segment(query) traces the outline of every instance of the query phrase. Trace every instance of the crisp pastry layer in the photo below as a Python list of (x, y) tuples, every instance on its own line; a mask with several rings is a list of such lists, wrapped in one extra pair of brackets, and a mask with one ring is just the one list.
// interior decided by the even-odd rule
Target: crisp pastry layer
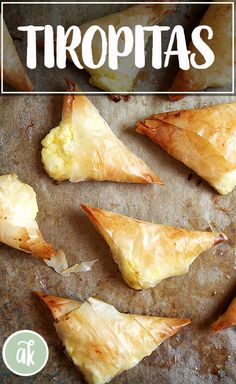
[(90, 298), (84, 303), (77, 301), (44, 294), (41, 292), (35, 292), (48, 306), (56, 320), (55, 326), (58, 334), (66, 349), (67, 354), (81, 371), (89, 384), (103, 384), (109, 382), (113, 377), (138, 364), (144, 357), (149, 355), (166, 339), (178, 332), (181, 328), (190, 323), (189, 319), (170, 318), (125, 314), (118, 311), (111, 305), (96, 299)]
[[(108, 37), (108, 26), (110, 25), (114, 26), (116, 30), (124, 26), (133, 28), (137, 25), (146, 26), (150, 26), (162, 22), (167, 15), (176, 9), (176, 5), (163, 3), (164, 4), (148, 5), (144, 5), (144, 4), (131, 7), (120, 12), (114, 13), (98, 19), (93, 20), (80, 26), (82, 37), (90, 26), (97, 25), (103, 29)], [(94, 86), (106, 91), (112, 91), (116, 92), (121, 91), (126, 92), (133, 91), (139, 70), (135, 65), (135, 55), (134, 50), (127, 57), (119, 58), (118, 63), (118, 70), (114, 70), (110, 69), (107, 59), (101, 68), (93, 69), (84, 66), (91, 76), (89, 82)], [(99, 34), (95, 34), (92, 44), (93, 59), (95, 63), (99, 62), (101, 55), (101, 39)], [(124, 40), (120, 38), (118, 46), (120, 52), (123, 52), (124, 48)], [(77, 50), (77, 54), (81, 64), (82, 62), (81, 44)], [(151, 32), (145, 32), (145, 45), (150, 37)]]
[(24, 67), (23, 66), (17, 52), (13, 41), (10, 35), (4, 20), (3, 21), (3, 79), (6, 83), (19, 91), (32, 91), (33, 87)]
[(107, 242), (111, 250), (114, 260), (118, 265), (124, 279), (130, 287), (137, 289), (143, 289), (153, 287), (168, 277), (180, 275), (188, 272), (190, 266), (199, 254), (220, 243), (227, 240), (226, 236), (220, 233), (197, 231), (191, 231), (164, 225), (150, 223), (138, 220), (107, 211), (82, 205), (89, 218)]
[[(171, 92), (199, 91), (214, 87), (223, 87), (232, 84), (232, 72), (234, 63), (232, 63), (232, 4), (211, 4), (201, 21), (199, 25), (206, 25), (212, 28), (213, 32), (213, 36), (211, 40), (208, 40), (207, 32), (203, 31), (201, 35), (202, 38), (215, 54), (215, 62), (208, 69), (197, 69), (192, 66), (189, 70), (180, 70), (174, 80), (170, 90)], [(196, 55), (195, 59), (198, 65), (205, 63), (202, 55), (201, 55), (195, 46), (191, 43), (189, 49), (192, 52)], [(170, 95), (170, 100), (178, 100), (182, 98), (182, 95)]]
[[(71, 95), (65, 95), (62, 115), (62, 119), (58, 127), (52, 129), (42, 142), (43, 147), (42, 152), (42, 159), (45, 169), (52, 178), (59, 181), (68, 180), (72, 182), (78, 182), (88, 180), (125, 182), (144, 183), (155, 183), (162, 184), (158, 176), (155, 175), (144, 162), (135, 155), (115, 136), (110, 128), (93, 104), (85, 96)], [(68, 90), (74, 92), (74, 84), (67, 81)]]
[(50, 259), (55, 253), (52, 245), (45, 242), (39, 229), (36, 220), (36, 216), (38, 211), (38, 207), (36, 199), (36, 195), (32, 187), (19, 181), (18, 177), (14, 174), (0, 175), (0, 242), (4, 243), (14, 248), (30, 253), (35, 256), (46, 259)]
[(235, 326), (236, 326), (236, 297), (235, 297), (224, 314), (219, 317), (217, 321), (216, 321), (212, 324), (212, 328), (214, 332), (218, 332), (230, 327)]
[(166, 151), (192, 169), (216, 189), (219, 193), (224, 195), (232, 191), (236, 184), (236, 103), (233, 102), (200, 109), (190, 110), (183, 110), (158, 114), (153, 115), (137, 123), (137, 132), (146, 135), (153, 141), (163, 147)]

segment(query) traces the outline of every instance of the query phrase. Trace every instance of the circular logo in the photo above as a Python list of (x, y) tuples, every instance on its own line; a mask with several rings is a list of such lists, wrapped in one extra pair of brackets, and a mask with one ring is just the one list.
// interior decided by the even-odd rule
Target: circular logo
[(20, 330), (10, 335), (4, 343), (2, 352), (3, 360), (8, 369), (17, 375), (22, 376), (28, 376), (35, 375), (43, 369), (47, 362), (49, 353), (47, 344), (43, 337), (36, 332), (29, 330)]

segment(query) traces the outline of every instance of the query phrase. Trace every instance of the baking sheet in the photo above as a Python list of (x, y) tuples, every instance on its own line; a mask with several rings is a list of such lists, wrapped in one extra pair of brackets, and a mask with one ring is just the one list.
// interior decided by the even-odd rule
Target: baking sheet
[[(34, 377), (24, 378), (16, 377), (2, 364), (0, 376), (1, 383), (83, 383), (81, 376), (65, 356), (53, 326), (53, 321), (46, 308), (30, 293), (36, 289), (42, 289), (58, 295), (83, 299), (93, 296), (113, 304), (119, 311), (151, 315), (189, 317), (193, 320), (192, 324), (170, 339), (137, 366), (114, 379), (113, 383), (139, 384), (194, 383), (235, 383), (236, 373), (235, 358), (236, 342), (235, 329), (230, 329), (214, 336), (209, 333), (209, 325), (227, 306), (235, 293), (236, 272), (235, 267), (235, 238), (236, 190), (227, 196), (220, 196), (204, 182), (199, 185), (199, 177), (195, 175), (188, 181), (190, 170), (172, 158), (153, 143), (133, 131), (136, 120), (155, 112), (167, 111), (176, 108), (198, 107), (233, 100), (233, 97), (210, 98), (204, 97), (187, 97), (176, 105), (160, 97), (135, 96), (128, 102), (115, 103), (105, 96), (91, 97), (93, 102), (118, 136), (158, 174), (165, 183), (165, 188), (153, 185), (136, 185), (101, 182), (86, 182), (74, 184), (66, 182), (57, 185), (46, 174), (40, 161), (40, 142), (47, 132), (59, 122), (62, 98), (53, 96), (19, 97), (0, 97), (1, 116), (0, 155), (1, 173), (16, 172), (21, 180), (30, 184), (37, 192), (39, 208), (38, 221), (45, 238), (59, 248), (65, 248), (70, 264), (96, 258), (100, 258), (91, 272), (73, 275), (69, 278), (61, 277), (39, 260), (3, 245), (0, 246), (1, 296), (1, 345), (12, 332), (21, 329), (32, 329), (43, 335), (49, 344), (50, 356), (45, 369)], [(139, 292), (128, 287), (122, 279), (117, 267), (113, 261), (109, 249), (79, 207), (80, 202), (114, 211), (144, 220), (174, 225), (192, 229), (206, 230), (210, 227), (225, 232), (230, 238), (229, 244), (220, 245), (203, 254), (195, 261), (187, 275), (167, 279), (154, 288)]]
[[(210, 335), (209, 326), (228, 306), (236, 291), (236, 190), (227, 196), (220, 196), (206, 183), (185, 166), (172, 158), (160, 148), (146, 138), (135, 133), (134, 127), (137, 120), (152, 114), (177, 109), (203, 107), (221, 102), (234, 101), (236, 97), (210, 96), (187, 97), (178, 103), (172, 103), (163, 96), (134, 96), (127, 102), (122, 99), (118, 104), (105, 96), (92, 96), (92, 101), (120, 139), (153, 169), (165, 183), (165, 188), (153, 185), (140, 185), (88, 182), (74, 184), (67, 182), (56, 184), (45, 172), (40, 160), (41, 140), (60, 121), (62, 96), (1, 96), (0, 101), (0, 173), (16, 172), (21, 180), (31, 185), (36, 190), (39, 207), (38, 222), (45, 239), (58, 248), (64, 248), (70, 265), (79, 262), (99, 258), (92, 271), (64, 277), (58, 275), (40, 260), (0, 244), (0, 292), (1, 304), (0, 311), (1, 347), (9, 334), (21, 329), (31, 329), (40, 333), (46, 340), (49, 346), (49, 360), (45, 368), (35, 376), (22, 378), (11, 373), (1, 361), (0, 382), (4, 384), (53, 384), (84, 383), (82, 376), (66, 357), (53, 325), (53, 320), (46, 307), (32, 295), (32, 291), (41, 289), (57, 295), (83, 299), (93, 296), (113, 304), (119, 311), (158, 316), (191, 317), (192, 323), (170, 339), (133, 369), (123, 373), (113, 380), (111, 384), (219, 384), (234, 384), (236, 380), (236, 338), (235, 329), (229, 329), (217, 335)], [(107, 246), (80, 208), (80, 202), (144, 220), (199, 230), (213, 229), (225, 232), (229, 237), (229, 244), (220, 245), (201, 255), (192, 265), (188, 274), (167, 279), (154, 288), (143, 291), (135, 291), (125, 284)], [(85, 85), (88, 76), (83, 72)], [(59, 84), (63, 88), (63, 79)], [(190, 172), (193, 178), (188, 180)]]

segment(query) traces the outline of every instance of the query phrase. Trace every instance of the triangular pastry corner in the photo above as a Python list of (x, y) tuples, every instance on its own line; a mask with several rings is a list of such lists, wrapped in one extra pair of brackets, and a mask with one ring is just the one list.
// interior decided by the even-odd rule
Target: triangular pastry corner
[(3, 79), (6, 83), (14, 88), (19, 91), (29, 91), (29, 92), (33, 90), (33, 86), (31, 81), (21, 61), (17, 52), (13, 41), (3, 19)]
[(233, 326), (236, 326), (236, 297), (235, 297), (224, 314), (223, 314), (213, 323), (211, 327), (214, 333), (215, 332), (216, 333)]
[(34, 291), (35, 296), (36, 295), (47, 305), (51, 312), (55, 320), (60, 320), (61, 317), (68, 313), (76, 308), (79, 308), (82, 303), (77, 300), (75, 300), (63, 298), (56, 296), (43, 293), (45, 292), (39, 291)]

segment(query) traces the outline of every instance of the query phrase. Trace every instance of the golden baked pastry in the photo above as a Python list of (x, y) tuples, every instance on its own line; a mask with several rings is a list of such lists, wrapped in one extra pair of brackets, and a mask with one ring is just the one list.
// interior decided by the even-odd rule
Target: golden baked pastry
[(4, 243), (12, 247), (23, 251), (44, 259), (50, 259), (54, 254), (53, 246), (45, 242), (39, 229), (36, 220), (36, 216), (38, 211), (38, 207), (36, 199), (36, 195), (32, 187), (19, 181), (19, 180), (16, 174), (0, 175), (0, 242)]
[(193, 231), (177, 228), (165, 225), (155, 224), (138, 220), (114, 213), (83, 205), (81, 205), (91, 221), (99, 231), (110, 247), (114, 260), (118, 265), (124, 279), (130, 287), (137, 289), (144, 289), (156, 286), (160, 282), (168, 277), (180, 275), (188, 272), (190, 266), (199, 254), (207, 250), (213, 246), (227, 240), (227, 237), (223, 234), (211, 232)]
[[(42, 159), (45, 169), (52, 178), (59, 181), (68, 180), (72, 182), (78, 182), (88, 180), (125, 182), (144, 183), (156, 183), (161, 184), (159, 177), (154, 174), (147, 166), (144, 162), (135, 155), (115, 136), (109, 126), (101, 116), (95, 107), (86, 96), (79, 95), (65, 95), (62, 115), (62, 119), (58, 127), (52, 129), (42, 142), (43, 147), (42, 152)], [(74, 92), (74, 83), (67, 82), (68, 90)]]
[(190, 319), (171, 318), (146, 316), (120, 313), (111, 305), (96, 299), (90, 298), (84, 303), (75, 300), (65, 299), (40, 292), (35, 292), (47, 305), (51, 311), (56, 321), (55, 325), (58, 335), (66, 349), (67, 354), (81, 371), (89, 384), (103, 384), (108, 382), (115, 376), (137, 365), (145, 356), (149, 356), (163, 341), (176, 333), (183, 327), (190, 323)]
[[(174, 92), (183, 91), (200, 91), (215, 87), (223, 87), (232, 84), (232, 65), (235, 63), (232, 63), (232, 4), (211, 4), (202, 19), (199, 25), (206, 25), (212, 28), (213, 32), (213, 36), (211, 40), (207, 40), (207, 32), (203, 30), (201, 36), (203, 39), (215, 54), (215, 61), (208, 69), (198, 69), (191, 66), (190, 70), (180, 70), (175, 78), (171, 87), (170, 91)], [(189, 49), (192, 52), (196, 54), (196, 61), (199, 65), (203, 63), (204, 59), (195, 46), (191, 42)], [(170, 100), (180, 100), (184, 95), (170, 95)]]
[(137, 123), (137, 132), (146, 135), (153, 141), (158, 144), (174, 157), (182, 162), (194, 171), (216, 189), (219, 193), (224, 195), (232, 191), (236, 184), (236, 103), (233, 102), (200, 109), (190, 110), (185, 110), (156, 114)]
[[(108, 26), (113, 25), (117, 31), (120, 27), (125, 26), (133, 28), (137, 25), (146, 26), (150, 26), (163, 21), (166, 15), (174, 11), (176, 8), (176, 4), (166, 4), (164, 1), (163, 4), (152, 5), (148, 4), (137, 5), (116, 13), (110, 14), (83, 24), (80, 28), (82, 36), (90, 26), (96, 25), (101, 27), (108, 36)], [(124, 92), (133, 91), (136, 83), (136, 79), (140, 69), (135, 66), (134, 61), (135, 53), (134, 55), (134, 50), (126, 57), (119, 58), (118, 63), (118, 70), (114, 70), (110, 69), (107, 60), (101, 68), (93, 69), (84, 66), (91, 76), (89, 80), (90, 84), (106, 91), (120, 91)], [(92, 48), (94, 63), (98, 63), (101, 56), (101, 39), (98, 33), (93, 38)], [(81, 44), (77, 49), (77, 54), (80, 61), (83, 65), (81, 49)], [(145, 32), (145, 44), (146, 44), (152, 32)], [(119, 50), (123, 52), (123, 40), (119, 39)]]
[(214, 332), (218, 332), (230, 327), (235, 326), (236, 326), (236, 297), (235, 297), (224, 314), (219, 317), (217, 321), (216, 321), (212, 324), (212, 328)]
[(33, 87), (24, 67), (23, 66), (17, 52), (13, 41), (10, 35), (4, 20), (3, 21), (3, 79), (6, 83), (19, 91), (32, 91)]

